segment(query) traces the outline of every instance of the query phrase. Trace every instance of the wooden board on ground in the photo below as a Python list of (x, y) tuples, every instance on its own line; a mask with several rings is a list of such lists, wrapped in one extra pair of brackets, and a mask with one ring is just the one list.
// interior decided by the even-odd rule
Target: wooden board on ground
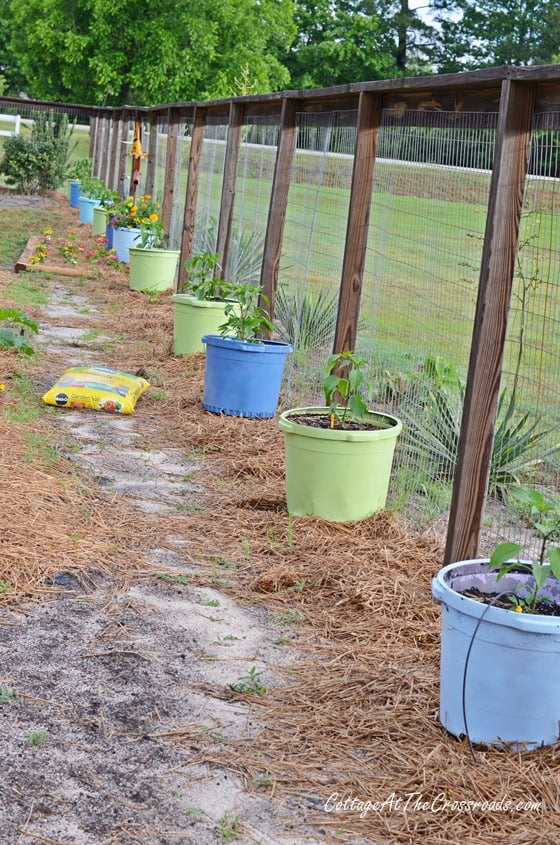
[(35, 251), (36, 247), (40, 244), (42, 239), (38, 236), (31, 236), (28, 240), (24, 250), (20, 256), (14, 267), (16, 273), (23, 271), (34, 271), (38, 270), (47, 273), (66, 276), (78, 277), (83, 275), (83, 271), (75, 267), (69, 267), (49, 264), (45, 262), (37, 263), (32, 263), (31, 259)]

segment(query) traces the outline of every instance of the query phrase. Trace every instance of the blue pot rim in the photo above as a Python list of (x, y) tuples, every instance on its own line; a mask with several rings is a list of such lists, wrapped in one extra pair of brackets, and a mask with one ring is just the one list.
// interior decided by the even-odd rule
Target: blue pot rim
[(478, 620), (484, 614), (483, 623), (491, 623), (513, 628), (519, 631), (558, 635), (560, 631), (560, 617), (546, 616), (536, 614), (522, 613), (494, 606), (490, 606), (457, 592), (450, 583), (454, 576), (467, 575), (479, 575), (485, 579), (493, 581), (492, 590), (499, 592), (499, 583), (496, 583), (496, 574), (488, 570), (489, 559), (472, 559), (449, 564), (441, 569), (437, 575), (432, 581), (432, 596), (447, 607)]
[(261, 354), (274, 353), (280, 352), (286, 354), (292, 351), (292, 346), (284, 342), (264, 339), (257, 343), (253, 343), (248, 341), (243, 341), (230, 337), (224, 337), (217, 335), (207, 334), (201, 338), (202, 342), (210, 346)]

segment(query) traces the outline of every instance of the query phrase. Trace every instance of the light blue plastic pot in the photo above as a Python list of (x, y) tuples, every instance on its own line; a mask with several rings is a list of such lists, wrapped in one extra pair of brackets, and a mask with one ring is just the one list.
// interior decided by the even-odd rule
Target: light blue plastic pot
[[(432, 582), (432, 593), (441, 604), (440, 721), (448, 731), (457, 736), (468, 735), (472, 741), (500, 745), (510, 742), (515, 747), (529, 749), (557, 742), (560, 737), (560, 617), (521, 613), (488, 605), (462, 595), (458, 592), (474, 587), (485, 593), (505, 592), (530, 581), (530, 576), (519, 573), (508, 574), (498, 581), (495, 574), (488, 571), (488, 560), (472, 560), (451, 564), (443, 568)], [(560, 602), (560, 584), (552, 580), (542, 591)], [(465, 666), (471, 640), (472, 644), (465, 673)]]
[(99, 199), (95, 198), (80, 196), (79, 199), (79, 222), (85, 224), (93, 224), (93, 209), (99, 204)]
[(129, 252), (130, 248), (140, 245), (140, 229), (134, 228), (117, 227), (113, 231), (113, 247), (115, 250), (117, 260), (126, 263), (130, 263), (130, 256)]
[(203, 335), (202, 340), (206, 345), (206, 362), (204, 384), (203, 407), (209, 411), (233, 416), (265, 418), (273, 417), (276, 413), (284, 368), (287, 355), (293, 349), (290, 345), (282, 342), (265, 340), (258, 343), (251, 343), (230, 338), (223, 338), (217, 335)]
[(69, 181), (69, 205), (75, 208), (79, 208), (80, 185), (80, 181)]

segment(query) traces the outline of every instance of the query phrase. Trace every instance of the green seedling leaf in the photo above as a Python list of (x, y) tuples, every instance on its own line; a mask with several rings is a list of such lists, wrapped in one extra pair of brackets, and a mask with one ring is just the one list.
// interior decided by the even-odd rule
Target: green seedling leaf
[[(505, 542), (498, 545), (491, 555), (489, 565), (489, 569), (495, 569), (499, 567), (504, 563), (519, 554), (522, 547), (518, 544), (510, 542)], [(508, 571), (510, 567), (506, 567), (503, 572)], [(497, 577), (501, 577), (502, 573)]]
[(555, 577), (560, 580), (560, 548), (554, 548), (550, 550), (548, 555), (552, 572)]

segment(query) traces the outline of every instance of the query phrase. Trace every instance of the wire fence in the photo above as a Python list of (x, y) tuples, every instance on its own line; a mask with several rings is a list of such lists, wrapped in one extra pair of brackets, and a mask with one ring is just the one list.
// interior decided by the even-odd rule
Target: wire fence
[[(385, 107), (380, 116), (356, 350), (366, 360), (372, 385), (370, 403), (403, 419), (404, 429), (397, 447), (389, 503), (405, 512), (419, 526), (446, 524), (457, 462), (460, 427), (470, 355), (498, 123), (498, 111)], [(519, 533), (519, 510), (509, 497), (510, 488), (522, 482), (553, 493), (558, 487), (560, 467), (559, 402), (560, 353), (558, 348), (560, 245), (556, 222), (559, 210), (558, 165), (560, 114), (549, 111), (535, 114), (508, 328), (482, 539), (483, 549)], [(286, 369), (282, 398), (284, 408), (322, 403), (321, 378), (333, 347), (345, 253), (358, 119), (357, 108), (307, 108), (296, 114), (297, 137), (290, 171), (274, 317), (277, 335), (295, 347)], [(235, 179), (226, 277), (259, 283), (281, 131), (279, 110), (244, 116)], [(178, 117), (172, 175), (166, 170), (171, 145), (168, 112), (156, 116), (153, 130), (146, 114), (142, 118), (142, 140), (150, 159), (152, 191), (161, 203), (172, 186), (169, 240), (175, 248), (181, 243), (194, 119), (192, 113)], [(223, 113), (206, 117), (199, 169), (193, 252), (216, 251), (228, 139), (228, 118)], [(133, 116), (124, 122), (123, 136), (115, 142), (116, 121), (101, 141), (119, 155), (131, 150), (135, 127)], [(131, 161), (127, 155), (122, 194), (130, 188)], [(21, 123), (32, 120), (34, 112), (20, 106)], [(142, 165), (139, 189), (144, 192), (147, 167)], [(0, 100), (0, 111), (9, 116), (12, 112)], [(112, 165), (108, 159), (104, 174), (107, 179)]]

